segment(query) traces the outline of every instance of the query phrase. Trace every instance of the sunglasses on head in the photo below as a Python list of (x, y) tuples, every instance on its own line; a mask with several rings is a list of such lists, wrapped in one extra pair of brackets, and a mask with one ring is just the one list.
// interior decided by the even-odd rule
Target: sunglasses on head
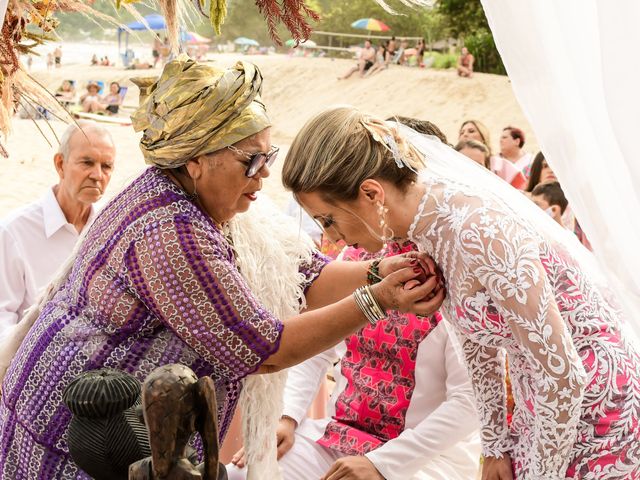
[(260, 152), (256, 153), (252, 153), (246, 152), (232, 145), (225, 147), (239, 155), (245, 158), (249, 161), (245, 173), (246, 177), (253, 177), (262, 169), (264, 165), (271, 166), (277, 157), (280, 148), (273, 145), (271, 150), (267, 153)]

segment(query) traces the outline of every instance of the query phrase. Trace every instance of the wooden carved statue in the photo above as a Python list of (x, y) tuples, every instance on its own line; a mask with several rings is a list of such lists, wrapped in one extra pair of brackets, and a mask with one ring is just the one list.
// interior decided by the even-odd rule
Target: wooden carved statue
[[(209, 377), (197, 378), (193, 371), (184, 365), (174, 364), (161, 367), (153, 371), (144, 382), (142, 389), (142, 402), (144, 419), (148, 430), (151, 452), (151, 456), (132, 464), (129, 469), (129, 480), (183, 480), (191, 479), (218, 480), (227, 479), (223, 464), (219, 466), (218, 457), (219, 450), (217, 420), (217, 408), (214, 381)], [(189, 441), (196, 430), (202, 438), (204, 454), (204, 462), (196, 467), (189, 459)]]

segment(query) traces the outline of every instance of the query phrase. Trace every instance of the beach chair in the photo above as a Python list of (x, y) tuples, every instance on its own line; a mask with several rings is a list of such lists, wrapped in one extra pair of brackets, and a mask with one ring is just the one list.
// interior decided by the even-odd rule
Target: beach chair
[(124, 102), (125, 97), (128, 90), (128, 87), (124, 86), (121, 86), (119, 92), (120, 100), (120, 106), (122, 106)]
[(60, 104), (66, 108), (67, 108), (75, 103), (77, 94), (76, 90), (77, 84), (76, 80), (67, 79), (62, 82), (69, 82), (72, 88), (74, 93), (72, 98), (65, 98), (61, 96), (59, 91), (62, 86), (57, 90), (54, 94)]

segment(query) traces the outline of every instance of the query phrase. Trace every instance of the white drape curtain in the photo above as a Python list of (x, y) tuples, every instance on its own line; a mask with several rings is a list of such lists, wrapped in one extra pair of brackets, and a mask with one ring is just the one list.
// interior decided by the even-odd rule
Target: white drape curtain
[(1, 28), (4, 22), (4, 19), (8, 4), (8, 0), (0, 0), (0, 26)]
[(558, 178), (575, 214), (592, 244), (597, 258), (627, 312), (631, 326), (640, 335), (640, 54), (640, 0), (482, 0), (484, 9), (517, 98), (535, 133), (542, 150)]

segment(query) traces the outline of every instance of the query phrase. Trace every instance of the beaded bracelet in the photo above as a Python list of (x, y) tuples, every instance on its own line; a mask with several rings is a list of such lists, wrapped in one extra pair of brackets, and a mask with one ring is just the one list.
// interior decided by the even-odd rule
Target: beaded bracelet
[(378, 259), (371, 262), (371, 263), (367, 271), (367, 281), (369, 285), (373, 285), (382, 281), (382, 277), (379, 274), (379, 265), (382, 259)]
[(377, 322), (386, 317), (386, 314), (374, 296), (370, 286), (362, 286), (354, 291), (353, 296), (357, 305), (372, 326), (376, 326)]

